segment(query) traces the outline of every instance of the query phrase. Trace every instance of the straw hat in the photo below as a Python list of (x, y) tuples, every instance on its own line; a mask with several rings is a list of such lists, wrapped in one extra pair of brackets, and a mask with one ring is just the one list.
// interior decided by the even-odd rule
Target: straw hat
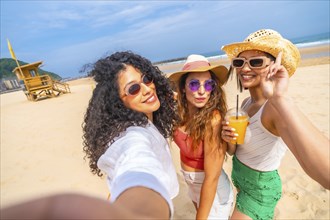
[(217, 77), (222, 85), (226, 82), (228, 73), (228, 69), (224, 66), (223, 65), (211, 66), (208, 60), (204, 56), (200, 55), (192, 54), (193, 55), (189, 55), (186, 61), (183, 66), (181, 71), (175, 72), (168, 75), (169, 79), (174, 82), (178, 82), (181, 76), (186, 73), (191, 72), (199, 72), (212, 71)]
[(252, 50), (259, 50), (268, 53), (272, 55), (276, 58), (280, 51), (283, 51), (282, 56), (281, 64), (288, 70), (289, 76), (293, 75), (300, 61), (300, 54), (298, 49), (293, 43), (288, 40), (283, 38), (279, 33), (273, 30), (269, 29), (262, 29), (250, 34), (243, 42), (238, 42), (223, 46), (221, 49), (225, 51), (227, 55), (230, 59), (235, 58), (243, 51)]

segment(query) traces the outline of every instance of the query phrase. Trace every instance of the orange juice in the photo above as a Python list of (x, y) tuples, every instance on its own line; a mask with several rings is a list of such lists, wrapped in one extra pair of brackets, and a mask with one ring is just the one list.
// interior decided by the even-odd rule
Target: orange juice
[(246, 130), (248, 123), (248, 116), (244, 115), (245, 116), (238, 116), (236, 119), (236, 116), (229, 116), (228, 120), (229, 122), (229, 126), (235, 128), (235, 134), (236, 132), (239, 136), (235, 138), (237, 139), (230, 142), (233, 144), (243, 144), (244, 142), (244, 141)]

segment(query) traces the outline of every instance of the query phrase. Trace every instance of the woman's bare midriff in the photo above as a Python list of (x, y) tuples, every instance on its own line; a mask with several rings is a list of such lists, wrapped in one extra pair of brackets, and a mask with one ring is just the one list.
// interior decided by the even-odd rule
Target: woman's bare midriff
[(191, 167), (185, 164), (181, 161), (181, 167), (184, 171), (191, 172), (203, 172), (204, 170), (199, 169)]

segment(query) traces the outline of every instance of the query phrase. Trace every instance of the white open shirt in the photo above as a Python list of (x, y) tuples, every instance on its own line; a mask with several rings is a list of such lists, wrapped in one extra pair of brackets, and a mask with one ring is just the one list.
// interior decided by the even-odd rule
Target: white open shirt
[(169, 204), (172, 218), (173, 216), (173, 206), (172, 199), (179, 193), (179, 186), (175, 169), (172, 160), (168, 143), (153, 124), (150, 122), (146, 127), (132, 126), (122, 133), (119, 138), (116, 138), (115, 142), (111, 144), (107, 150), (99, 159), (97, 164), (100, 169), (107, 174), (107, 180), (111, 195), (111, 202), (115, 201), (120, 194), (127, 189), (138, 186), (143, 186), (153, 190), (160, 194)]

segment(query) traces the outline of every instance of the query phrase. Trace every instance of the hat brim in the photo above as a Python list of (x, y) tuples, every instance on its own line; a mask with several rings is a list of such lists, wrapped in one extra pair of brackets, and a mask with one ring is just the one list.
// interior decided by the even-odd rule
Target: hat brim
[(221, 65), (217, 65), (219, 66), (205, 66), (201, 67), (191, 70), (180, 71), (171, 73), (166, 76), (171, 80), (169, 81), (178, 82), (182, 75), (187, 74), (185, 73), (199, 72), (212, 71), (216, 76), (219, 80), (220, 84), (222, 85), (227, 81), (228, 75), (228, 70), (225, 66)]
[(238, 42), (223, 46), (221, 49), (225, 51), (229, 59), (232, 59), (238, 56), (241, 52), (249, 50), (257, 50), (269, 53), (276, 58), (281, 51), (283, 52), (282, 55), (281, 64), (288, 70), (289, 76), (293, 75), (300, 61), (300, 55), (299, 51), (296, 46), (289, 41), (285, 39), (278, 39), (268, 39), (263, 41), (253, 42)]

